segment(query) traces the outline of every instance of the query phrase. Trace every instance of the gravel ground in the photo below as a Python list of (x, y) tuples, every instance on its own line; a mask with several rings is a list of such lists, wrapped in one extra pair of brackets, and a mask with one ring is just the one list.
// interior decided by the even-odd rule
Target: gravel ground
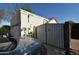
[(61, 49), (51, 46), (47, 45), (47, 54), (50, 55), (64, 55), (65, 54), (63, 49)]

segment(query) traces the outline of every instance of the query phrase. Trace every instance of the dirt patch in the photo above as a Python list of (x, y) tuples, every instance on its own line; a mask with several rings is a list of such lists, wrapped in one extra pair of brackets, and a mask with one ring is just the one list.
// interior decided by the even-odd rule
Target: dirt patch
[(70, 48), (75, 50), (79, 51), (79, 40), (73, 39), (71, 39), (70, 42)]

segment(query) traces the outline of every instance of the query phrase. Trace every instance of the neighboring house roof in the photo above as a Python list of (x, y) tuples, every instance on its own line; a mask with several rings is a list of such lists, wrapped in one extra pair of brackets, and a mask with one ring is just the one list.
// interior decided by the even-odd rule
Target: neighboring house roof
[(52, 18), (47, 18), (49, 19), (48, 22), (49, 23), (57, 23), (57, 21), (55, 17), (50, 17)]

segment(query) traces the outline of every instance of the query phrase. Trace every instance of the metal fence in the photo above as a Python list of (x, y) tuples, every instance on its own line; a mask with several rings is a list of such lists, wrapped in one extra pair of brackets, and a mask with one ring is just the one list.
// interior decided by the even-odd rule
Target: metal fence
[[(51, 46), (53, 47), (49, 48), (46, 49), (53, 53), (55, 52), (57, 54), (61, 54), (61, 53), (69, 55), (70, 54), (79, 54), (79, 52), (78, 51), (76, 52), (75, 51), (75, 50), (76, 49), (78, 50), (78, 39), (79, 37), (78, 38), (79, 33), (78, 35), (79, 31), (79, 24), (77, 24), (75, 23), (73, 28), (72, 25), (68, 22), (64, 22), (66, 23), (61, 24), (63, 23), (51, 24), (45, 24), (41, 25), (36, 28), (37, 29), (36, 32), (37, 34), (36, 35), (39, 42), (46, 43), (46, 44)], [(72, 50), (74, 47), (77, 47), (77, 48), (75, 48), (74, 50)], [(74, 41), (72, 40), (74, 37), (75, 40)], [(74, 53), (72, 52), (74, 52), (76, 53)], [(55, 47), (57, 48), (54, 48)]]
[(37, 38), (42, 42), (46, 43), (47, 40), (47, 44), (55, 46), (59, 48), (63, 48), (64, 50), (64, 26), (61, 22), (61, 24), (45, 24), (37, 27)]

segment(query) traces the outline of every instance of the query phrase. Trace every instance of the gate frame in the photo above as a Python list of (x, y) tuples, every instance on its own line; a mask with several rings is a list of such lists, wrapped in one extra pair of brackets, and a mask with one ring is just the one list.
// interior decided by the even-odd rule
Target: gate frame
[(70, 54), (70, 45), (71, 33), (71, 26), (69, 22), (65, 22), (64, 25), (64, 44), (65, 54), (68, 55)]

